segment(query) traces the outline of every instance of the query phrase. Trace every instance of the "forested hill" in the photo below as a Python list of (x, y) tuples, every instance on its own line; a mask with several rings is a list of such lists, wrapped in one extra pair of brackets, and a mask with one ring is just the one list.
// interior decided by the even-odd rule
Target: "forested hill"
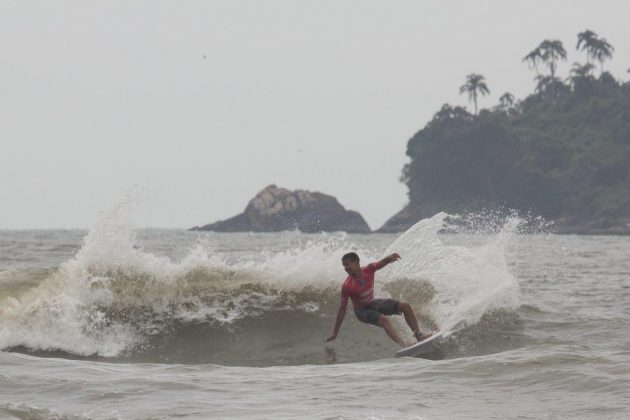
[[(592, 64), (583, 65), (575, 64), (570, 78), (563, 81), (555, 75), (555, 67), (549, 76), (539, 75), (536, 92), (518, 102), (509, 94), (504, 94), (498, 106), (475, 115), (461, 107), (444, 105), (428, 124), (408, 141), (407, 151), (410, 161), (403, 169), (402, 181), (409, 187), (409, 205), (387, 222), (381, 231), (396, 231), (404, 229), (419, 219), (441, 211), (458, 213), (483, 209), (508, 208), (554, 220), (559, 231), (585, 233), (630, 233), (630, 82), (622, 83), (603, 70), (595, 77)], [(474, 98), (476, 107), (476, 94), (484, 91), (477, 86)], [(461, 89), (471, 93), (465, 84)]]

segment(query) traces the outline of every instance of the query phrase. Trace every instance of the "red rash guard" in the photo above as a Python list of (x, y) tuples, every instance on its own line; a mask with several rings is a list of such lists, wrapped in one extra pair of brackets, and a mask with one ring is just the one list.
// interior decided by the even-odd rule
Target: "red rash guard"
[(342, 286), (342, 304), (347, 304), (348, 298), (352, 299), (353, 308), (356, 309), (362, 308), (373, 300), (374, 277), (376, 269), (376, 263), (372, 263), (367, 266), (361, 268), (361, 279), (355, 279), (350, 276), (346, 278)]

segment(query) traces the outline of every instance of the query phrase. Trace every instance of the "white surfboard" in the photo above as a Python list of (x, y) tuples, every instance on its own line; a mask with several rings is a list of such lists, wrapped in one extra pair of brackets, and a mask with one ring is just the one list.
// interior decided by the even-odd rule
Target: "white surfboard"
[(411, 357), (422, 353), (430, 349), (432, 345), (442, 337), (444, 332), (440, 331), (439, 332), (435, 332), (432, 336), (411, 346), (402, 349), (396, 352), (396, 357)]

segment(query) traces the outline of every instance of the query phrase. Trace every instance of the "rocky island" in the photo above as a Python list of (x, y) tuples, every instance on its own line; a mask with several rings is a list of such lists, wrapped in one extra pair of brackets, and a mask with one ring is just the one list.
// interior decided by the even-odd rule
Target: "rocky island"
[(195, 231), (238, 232), (275, 232), (296, 229), (307, 233), (337, 231), (344, 231), (350, 233), (369, 233), (370, 229), (363, 217), (357, 211), (347, 210), (333, 197), (319, 192), (313, 192), (302, 190), (291, 191), (274, 185), (269, 185), (257, 194), (248, 204), (244, 212), (231, 218), (191, 229)]

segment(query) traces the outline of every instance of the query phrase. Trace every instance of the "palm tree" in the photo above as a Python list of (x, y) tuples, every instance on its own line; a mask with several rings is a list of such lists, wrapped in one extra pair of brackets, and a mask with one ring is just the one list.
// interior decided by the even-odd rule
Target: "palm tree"
[(536, 48), (529, 53), (524, 57), (522, 61), (527, 62), (529, 67), (535, 69), (537, 76), (539, 75), (538, 64), (542, 61), (542, 57), (541, 53), (540, 48)]
[[(522, 59), (536, 70), (537, 75), (535, 79), (538, 81), (536, 90), (540, 93), (545, 92), (545, 96), (555, 99), (557, 95), (555, 91), (558, 86), (561, 82), (555, 77), (558, 60), (566, 60), (567, 55), (561, 41), (557, 40), (544, 40), (538, 47), (533, 50)], [(549, 68), (550, 76), (542, 76), (538, 70), (538, 64), (542, 62)]]
[[(533, 67), (536, 71), (537, 86), (536, 90), (541, 96), (548, 97), (555, 100), (558, 95), (557, 89), (562, 89), (562, 82), (555, 77), (558, 61), (562, 60), (566, 60), (567, 54), (560, 40), (544, 40), (540, 45), (524, 57), (523, 61), (527, 61), (531, 69)], [(539, 72), (538, 67), (539, 63), (543, 63), (548, 67), (550, 76), (543, 75)]]
[(550, 71), (551, 77), (555, 79), (555, 74), (557, 66), (557, 61), (562, 60), (566, 60), (567, 54), (563, 46), (561, 41), (557, 40), (544, 40), (538, 48), (543, 62), (548, 66)]
[(614, 51), (614, 47), (604, 38), (599, 38), (597, 34), (590, 30), (586, 30), (578, 34), (578, 42), (575, 49), (581, 49), (586, 51), (587, 55), (587, 62), (589, 63), (596, 60), (600, 62), (600, 70), (603, 75), (603, 65), (605, 60), (612, 58), (612, 52)]
[(578, 41), (576, 47), (577, 50), (585, 50), (587, 54), (587, 62), (590, 63), (591, 56), (590, 52), (593, 46), (593, 42), (599, 37), (596, 33), (588, 29), (578, 34)]
[(471, 73), (466, 78), (466, 83), (460, 87), (460, 94), (467, 92), (470, 100), (474, 103), (475, 111), (476, 116), (478, 112), (477, 102), (478, 94), (485, 95), (490, 93), (490, 92), (485, 82), (485, 77), (479, 74)]
[(550, 70), (551, 76), (555, 78), (555, 74), (557, 66), (557, 62), (560, 60), (566, 60), (567, 55), (561, 41), (557, 40), (544, 40), (539, 46), (526, 55), (523, 59), (524, 62), (527, 62), (530, 67), (535, 69), (538, 77), (540, 73), (537, 66), (541, 63), (546, 64)]
[(592, 55), (596, 60), (600, 62), (600, 69), (602, 75), (604, 71), (603, 68), (604, 61), (612, 58), (612, 51), (614, 51), (614, 47), (603, 38), (599, 39), (595, 39), (591, 47)]
[(505, 92), (499, 99), (499, 106), (503, 111), (508, 112), (512, 109), (515, 101), (515, 96), (508, 92)]

